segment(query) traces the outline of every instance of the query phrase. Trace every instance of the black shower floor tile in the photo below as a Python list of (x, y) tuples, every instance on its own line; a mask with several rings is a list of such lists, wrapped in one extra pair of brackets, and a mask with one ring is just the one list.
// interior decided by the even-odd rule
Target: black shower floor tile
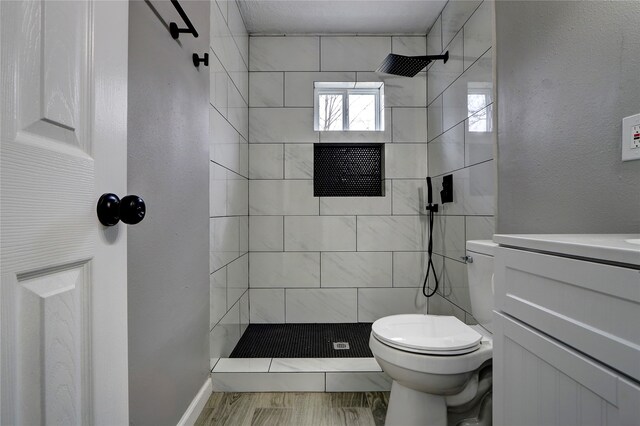
[[(323, 323), (321, 324), (250, 324), (231, 354), (230, 358), (334, 358), (373, 357), (368, 344), (372, 323)], [(349, 343), (349, 349), (335, 349), (333, 344), (338, 342), (345, 342)]]

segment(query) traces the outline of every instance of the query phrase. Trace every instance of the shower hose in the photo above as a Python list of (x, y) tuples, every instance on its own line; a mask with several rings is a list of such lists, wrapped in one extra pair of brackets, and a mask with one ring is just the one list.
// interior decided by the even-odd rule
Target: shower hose
[[(422, 292), (425, 297), (428, 298), (432, 297), (436, 292), (438, 288), (439, 284), (438, 279), (433, 263), (432, 259), (433, 245), (433, 230), (434, 218), (435, 214), (434, 209), (428, 209), (429, 215), (429, 228), (428, 251), (428, 262), (426, 274), (424, 280)], [(433, 290), (431, 292), (427, 292), (428, 280), (430, 271), (433, 271), (433, 276), (435, 283)]]

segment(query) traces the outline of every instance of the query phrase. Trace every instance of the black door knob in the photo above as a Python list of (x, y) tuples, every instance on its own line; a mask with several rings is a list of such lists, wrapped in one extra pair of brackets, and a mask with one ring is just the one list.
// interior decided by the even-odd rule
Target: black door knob
[(105, 226), (114, 226), (121, 220), (123, 223), (131, 225), (137, 224), (143, 220), (146, 212), (146, 206), (144, 200), (138, 196), (134, 195), (130, 195), (126, 196), (121, 199), (116, 195), (111, 193), (105, 193), (99, 199), (97, 205), (97, 213), (99, 221)]

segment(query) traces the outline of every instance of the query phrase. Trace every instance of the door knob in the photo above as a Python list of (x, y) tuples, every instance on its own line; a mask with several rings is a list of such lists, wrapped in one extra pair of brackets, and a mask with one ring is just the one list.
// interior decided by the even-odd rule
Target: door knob
[(146, 206), (143, 199), (136, 195), (128, 195), (120, 199), (117, 195), (110, 193), (105, 193), (99, 199), (97, 205), (97, 213), (99, 221), (105, 226), (114, 226), (121, 220), (124, 224), (134, 225), (142, 221), (146, 212)]

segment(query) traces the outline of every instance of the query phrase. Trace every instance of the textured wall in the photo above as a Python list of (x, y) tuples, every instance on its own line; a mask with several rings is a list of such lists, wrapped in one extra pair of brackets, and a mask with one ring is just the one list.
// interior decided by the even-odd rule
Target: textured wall
[(498, 233), (617, 233), (640, 232), (640, 161), (621, 163), (621, 118), (640, 112), (640, 3), (636, 1), (622, 2), (520, 2), (496, 2), (498, 102), (499, 106)]
[[(250, 318), (252, 323), (313, 322), (370, 322), (382, 316), (399, 313), (424, 312), (425, 301), (417, 287), (421, 285), (426, 244), (426, 221), (423, 213), (426, 164), (426, 72), (412, 78), (382, 76), (373, 72), (389, 52), (413, 55), (425, 55), (426, 37), (301, 36), (261, 37), (250, 37), (249, 207), (250, 218)], [(386, 142), (386, 195), (382, 197), (313, 197), (313, 142)], [(313, 81), (378, 81), (381, 77), (385, 83), (385, 130), (381, 132), (314, 132), (313, 127)]]
[[(171, 38), (165, 25), (146, 2), (134, 1), (130, 3), (129, 42), (128, 169), (128, 192), (142, 196), (147, 204), (147, 217), (139, 224), (128, 227), (128, 283), (130, 395), (130, 417), (132, 425), (164, 425), (177, 423), (207, 377), (209, 316), (207, 197), (201, 196), (208, 191), (208, 118), (207, 109), (208, 71), (193, 67), (191, 53), (207, 51), (209, 3), (196, 1), (181, 2), (200, 34), (198, 40), (182, 34), (179, 44)], [(159, 16), (166, 21), (177, 19), (177, 14), (170, 2), (152, 2)]]
[(465, 255), (465, 240), (491, 239), (494, 232), (494, 185), (495, 165), (493, 159), (495, 128), (493, 121), (492, 28), (492, 1), (479, 1), (449, 1), (427, 36), (428, 54), (436, 54), (449, 50), (450, 58), (446, 64), (438, 60), (428, 69), (428, 172), (434, 179), (434, 201), (439, 204), (443, 175), (453, 174), (454, 190), (454, 202), (441, 206), (434, 225), (434, 263), (440, 283), (439, 293), (429, 299), (428, 313), (453, 315), (472, 323), (466, 266), (460, 257)]
[(211, 2), (210, 79), (209, 109), (210, 119), (210, 306), (211, 351), (212, 365), (221, 357), (227, 357), (237, 342), (249, 321), (248, 280), (248, 179), (249, 175), (248, 164), (248, 37), (235, 0)]

